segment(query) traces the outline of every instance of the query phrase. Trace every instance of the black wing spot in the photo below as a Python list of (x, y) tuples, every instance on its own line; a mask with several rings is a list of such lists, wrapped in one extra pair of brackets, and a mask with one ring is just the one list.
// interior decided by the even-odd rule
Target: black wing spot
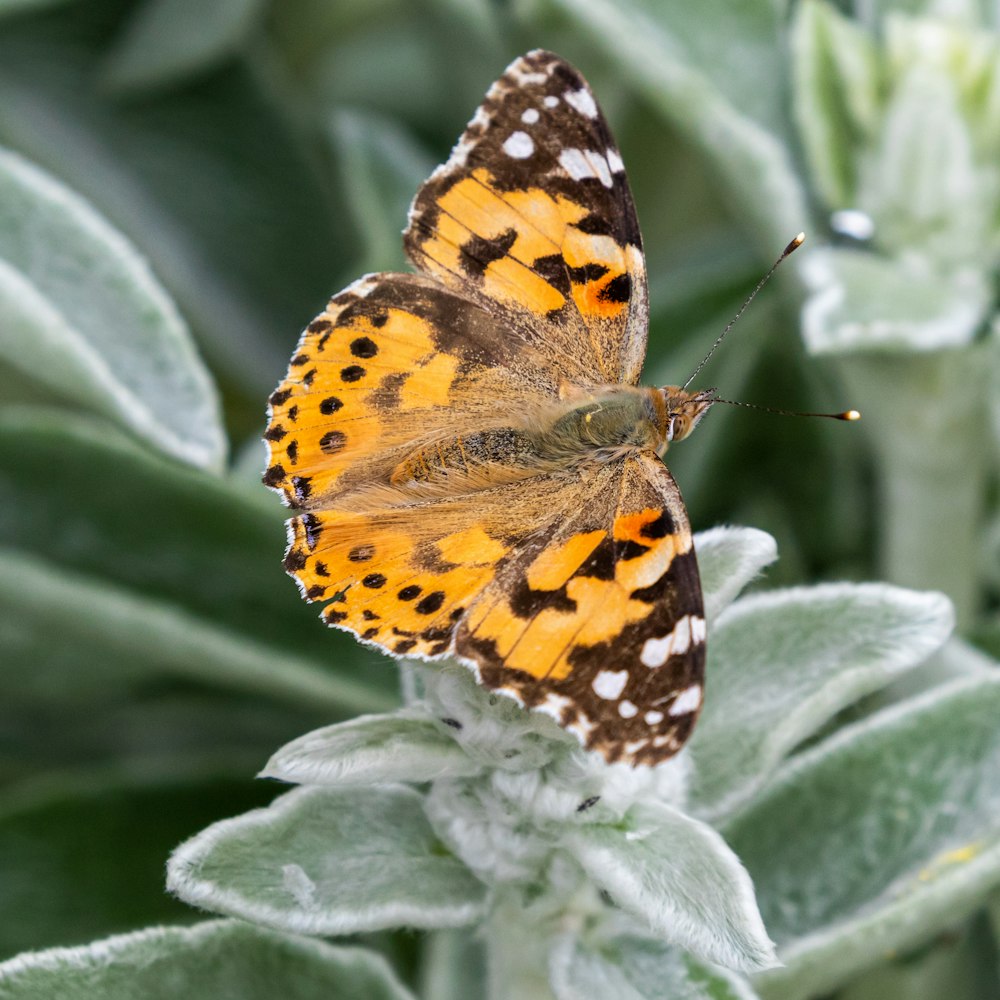
[(601, 301), (625, 304), (629, 302), (631, 295), (631, 278), (627, 273), (623, 273), (610, 280), (599, 292), (598, 297)]
[(286, 470), (279, 464), (275, 464), (267, 469), (262, 480), (265, 485), (272, 487), (284, 480), (286, 476)]
[(350, 350), (353, 356), (368, 359), (374, 357), (378, 352), (378, 348), (374, 341), (367, 337), (359, 337), (352, 341), (350, 345)]
[(516, 230), (512, 228), (497, 236), (489, 239), (475, 234), (465, 243), (461, 247), (463, 255), (461, 261), (463, 269), (470, 275), (481, 277), (485, 272), (489, 264), (506, 256), (517, 238)]
[(348, 437), (343, 431), (337, 430), (332, 430), (324, 434), (319, 441), (319, 448), (326, 454), (331, 455), (340, 451), (344, 446)]
[(425, 615), (429, 615), (438, 611), (444, 603), (445, 595), (444, 591), (435, 591), (422, 599), (415, 607), (416, 611), (420, 614)]

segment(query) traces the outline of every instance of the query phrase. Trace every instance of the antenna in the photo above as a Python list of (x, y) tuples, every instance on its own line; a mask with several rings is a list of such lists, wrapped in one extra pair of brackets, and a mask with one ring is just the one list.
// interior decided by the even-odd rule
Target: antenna
[(829, 413), (794, 411), (768, 407), (752, 403), (722, 399), (714, 396), (712, 402), (724, 403), (729, 405), (740, 406), (774, 414), (790, 416), (819, 417), (847, 421), (858, 421), (862, 416), (859, 411), (852, 409), (838, 413)]
[(795, 250), (804, 242), (805, 234), (800, 232), (785, 248), (743, 303), (733, 318), (718, 337), (700, 363), (681, 387), (686, 390), (704, 367), (724, 338), (743, 314), (758, 293), (772, 276), (779, 265)]

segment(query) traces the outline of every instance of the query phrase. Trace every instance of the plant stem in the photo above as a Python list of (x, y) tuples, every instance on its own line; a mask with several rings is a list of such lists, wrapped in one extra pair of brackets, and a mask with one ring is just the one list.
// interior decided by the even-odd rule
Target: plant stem
[(859, 355), (841, 360), (843, 375), (855, 406), (861, 410), (875, 456), (875, 474), (880, 497), (881, 572), (888, 580), (908, 587), (943, 590), (954, 602), (959, 629), (969, 625), (978, 609), (980, 534), (987, 477), (995, 459), (987, 425), (986, 402), (986, 376), (989, 369), (988, 343), (979, 343), (964, 349), (923, 354)]

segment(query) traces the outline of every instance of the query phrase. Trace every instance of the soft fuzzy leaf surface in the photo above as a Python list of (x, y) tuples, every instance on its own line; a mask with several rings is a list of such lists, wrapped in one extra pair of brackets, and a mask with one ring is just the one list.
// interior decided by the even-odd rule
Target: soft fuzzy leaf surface
[(777, 941), (784, 968), (767, 972), (760, 982), (769, 998), (802, 998), (831, 991), (853, 974), (895, 953), (921, 945), (948, 923), (965, 917), (1000, 886), (1000, 769), (1000, 678), (995, 672), (936, 689), (849, 726), (796, 759), (725, 832), (753, 876), (766, 925)]
[(632, 937), (619, 937), (587, 944), (569, 935), (561, 940), (553, 950), (551, 961), (552, 986), (557, 1000), (605, 1000), (612, 997), (616, 1000), (756, 1000), (756, 995), (744, 978), (717, 967), (709, 967), (655, 940)]
[(653, 933), (699, 957), (734, 969), (759, 970), (775, 964), (774, 952), (755, 903), (753, 887), (742, 865), (718, 834), (708, 826), (665, 805), (651, 803), (634, 809), (621, 827), (590, 825), (568, 831), (564, 841), (593, 881), (621, 907), (647, 925)]
[(219, 469), (224, 458), (226, 446), (215, 388), (174, 305), (136, 249), (81, 197), (26, 159), (0, 149), (0, 328), (0, 358), (64, 398), (111, 417), (162, 451), (197, 466)]
[(944, 641), (953, 624), (950, 603), (940, 594), (919, 594), (884, 585), (833, 584), (816, 587), (791, 589), (746, 597), (733, 605), (719, 619), (709, 639), (705, 708), (690, 745), (695, 764), (692, 798), (698, 809), (716, 815), (735, 809), (758, 787), (790, 751), (846, 705), (920, 663)]
[(381, 956), (359, 947), (342, 947), (268, 931), (235, 921), (212, 921), (185, 928), (153, 928), (73, 948), (59, 948), (27, 954), (0, 965), (0, 994), (7, 1000), (96, 1000), (257, 1000), (314, 1000), (319, 994), (328, 1000), (412, 1000), (412, 994), (402, 985)]
[(168, 866), (168, 887), (188, 903), (296, 933), (332, 935), (402, 926), (429, 928), (462, 926), (473, 921), (481, 912), (485, 887), (438, 842), (423, 812), (421, 795), (402, 785), (356, 789), (298, 788), (278, 799), (272, 806), (214, 824), (177, 849)]

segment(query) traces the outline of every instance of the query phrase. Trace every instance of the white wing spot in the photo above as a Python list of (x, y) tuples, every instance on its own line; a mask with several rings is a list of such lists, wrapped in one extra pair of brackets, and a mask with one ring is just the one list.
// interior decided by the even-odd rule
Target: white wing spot
[(608, 163), (600, 153), (572, 148), (566, 148), (560, 153), (559, 162), (563, 169), (575, 180), (591, 178), (599, 179), (604, 186), (610, 188), (614, 183)]
[(602, 670), (595, 676), (591, 686), (597, 696), (606, 700), (617, 700), (623, 692), (628, 678), (627, 670), (617, 671)]
[(677, 716), (687, 714), (695, 711), (700, 707), (702, 696), (702, 690), (700, 685), (692, 685), (681, 692), (675, 699), (668, 711), (671, 716)]
[(524, 159), (531, 156), (534, 151), (534, 143), (527, 133), (520, 131), (515, 131), (505, 141), (502, 148), (507, 155), (513, 158), (520, 159)]
[(679, 618), (670, 634), (658, 639), (647, 639), (640, 655), (640, 661), (650, 669), (661, 667), (671, 655), (684, 655), (692, 645), (704, 641), (705, 624), (702, 618), (692, 615), (687, 615)]
[(548, 108), (553, 108), (557, 106), (559, 102), (559, 98), (551, 95), (545, 97), (543, 101), (544, 105)]
[(522, 86), (539, 85), (546, 83), (548, 79), (548, 75), (543, 72), (532, 71), (524, 68), (524, 64), (519, 62), (509, 67), (508, 73)]
[(534, 710), (550, 716), (561, 725), (565, 710), (573, 707), (572, 701), (568, 698), (553, 692), (548, 692), (544, 700), (539, 704), (534, 706)]
[(585, 89), (574, 91), (568, 91), (563, 95), (565, 100), (582, 115), (592, 119), (596, 118), (598, 113), (596, 104), (593, 97), (589, 91)]
[(610, 168), (608, 162), (602, 154), (592, 151), (586, 151), (584, 154), (591, 163), (594, 171), (594, 175), (599, 178), (603, 186), (610, 188), (613, 186), (613, 180)]
[(559, 163), (574, 180), (579, 180), (593, 175), (589, 164), (581, 150), (568, 147), (560, 152)]
[(608, 148), (606, 155), (607, 161), (612, 173), (617, 173), (624, 172), (624, 164), (619, 152), (613, 148)]
[(528, 108), (522, 113), (521, 118), (522, 122), (529, 124), (534, 124), (539, 121), (540, 114), (538, 110), (534, 108)]
[(618, 708), (619, 715), (623, 718), (632, 718), (638, 713), (638, 709), (635, 704), (628, 700), (624, 700), (619, 703)]
[(657, 710), (650, 710), (645, 713), (644, 720), (648, 726), (654, 726), (660, 723), (664, 719), (664, 714)]
[(692, 644), (699, 644), (704, 642), (706, 637), (706, 624), (705, 619), (697, 616), (690, 615), (691, 627), (691, 640)]

